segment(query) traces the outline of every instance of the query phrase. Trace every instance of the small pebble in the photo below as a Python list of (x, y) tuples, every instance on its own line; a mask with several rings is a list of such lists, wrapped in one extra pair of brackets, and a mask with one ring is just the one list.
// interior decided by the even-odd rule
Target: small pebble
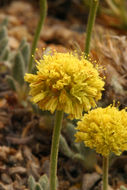
[(5, 173), (1, 174), (1, 179), (4, 183), (8, 184), (12, 183), (12, 179)]

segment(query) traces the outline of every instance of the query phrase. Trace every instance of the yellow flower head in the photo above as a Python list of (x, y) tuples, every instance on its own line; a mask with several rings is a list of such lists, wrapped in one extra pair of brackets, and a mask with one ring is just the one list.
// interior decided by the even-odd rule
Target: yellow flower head
[(56, 110), (62, 110), (66, 113), (69, 114), (70, 118), (79, 118), (82, 116), (82, 112), (90, 110), (91, 107), (95, 107), (98, 100), (101, 99), (101, 91), (103, 90), (104, 82), (99, 75), (97, 67), (96, 69), (91, 62), (87, 60), (82, 56), (78, 57), (76, 53), (75, 54), (69, 53), (60, 53), (54, 52), (53, 56), (49, 55), (44, 55), (43, 58), (37, 61), (37, 68), (38, 70), (36, 74), (25, 74), (25, 80), (30, 83), (30, 94), (33, 98), (32, 99), (33, 102), (38, 104), (39, 107), (43, 110), (49, 110), (52, 114)]
[(124, 109), (120, 111), (115, 107), (110, 105), (106, 108), (98, 108), (89, 112), (88, 114), (85, 114), (81, 121), (78, 122), (78, 126), (77, 129), (78, 131), (75, 136), (76, 136), (76, 142), (84, 141), (82, 142), (84, 142), (86, 146), (90, 147), (91, 149), (95, 149), (97, 153), (101, 154), (106, 157), (107, 156), (113, 151), (116, 155), (120, 155), (124, 150), (127, 150), (127, 113), (125, 109)]

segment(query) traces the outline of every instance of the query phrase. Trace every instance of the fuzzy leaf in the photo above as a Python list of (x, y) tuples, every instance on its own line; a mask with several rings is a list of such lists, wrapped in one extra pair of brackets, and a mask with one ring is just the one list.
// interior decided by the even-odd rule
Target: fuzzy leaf
[(7, 31), (5, 26), (3, 26), (0, 30), (0, 40), (1, 40), (5, 37), (7, 37)]
[(68, 123), (66, 127), (66, 129), (68, 136), (72, 143), (73, 141), (74, 143), (75, 138), (74, 135), (76, 132), (75, 127), (72, 123)]
[(26, 43), (26, 40), (27, 39), (23, 38), (20, 43), (19, 47), (19, 51)]
[(15, 83), (14, 78), (8, 75), (6, 78), (7, 81), (9, 86), (12, 90), (16, 91), (16, 81)]
[(5, 47), (3, 51), (1, 57), (0, 55), (0, 60), (7, 61), (9, 59), (10, 51), (9, 47)]
[(60, 146), (59, 144), (60, 148), (60, 152), (66, 156), (70, 158), (74, 156), (74, 152), (72, 152), (72, 151), (68, 145), (65, 138), (61, 135), (60, 136)]
[(0, 54), (1, 56), (8, 43), (8, 38), (7, 37), (1, 40), (0, 41)]
[(30, 190), (34, 190), (35, 189), (35, 185), (36, 183), (34, 178), (32, 177), (34, 176), (29, 176), (28, 181), (28, 185)]
[(23, 85), (24, 81), (25, 68), (25, 64), (22, 56), (20, 52), (19, 52), (15, 55), (14, 60), (12, 67), (12, 74), (15, 80), (17, 80), (17, 82), (21, 85)]
[(7, 26), (8, 24), (8, 18), (7, 17), (4, 19), (3, 20), (0, 24), (0, 27)]
[(126, 187), (122, 185), (121, 187), (120, 185), (120, 190), (127, 190), (127, 188)]
[(36, 183), (34, 190), (44, 190), (39, 183)]
[(25, 63), (25, 67), (29, 66), (28, 65), (30, 54), (30, 47), (28, 43), (27, 43), (21, 48), (21, 52)]
[(76, 132), (75, 127), (72, 123), (68, 123), (66, 126), (65, 131), (67, 139), (69, 139), (71, 148), (75, 151), (78, 152), (80, 148), (80, 143), (75, 143), (75, 136), (74, 136)]
[(39, 180), (39, 183), (44, 190), (48, 190), (49, 188), (49, 182), (48, 178), (46, 174), (45, 174), (41, 176)]
[(73, 159), (75, 160), (79, 160), (81, 163), (83, 161), (84, 163), (84, 158), (81, 154), (77, 153), (75, 155), (74, 153)]

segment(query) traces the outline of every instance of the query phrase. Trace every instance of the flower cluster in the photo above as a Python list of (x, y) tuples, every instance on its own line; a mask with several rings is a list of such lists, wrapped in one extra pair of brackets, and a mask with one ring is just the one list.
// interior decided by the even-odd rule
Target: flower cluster
[(107, 156), (113, 151), (116, 155), (120, 155), (124, 150), (127, 150), (127, 113), (125, 109), (124, 109), (120, 111), (116, 107), (109, 105), (111, 106), (109, 106), (105, 108), (98, 108), (91, 111), (83, 117), (81, 121), (78, 122), (78, 126), (77, 129), (78, 131), (75, 136), (76, 136), (76, 141), (78, 142), (82, 141), (84, 142), (86, 146), (90, 147), (91, 149), (95, 149), (97, 153), (99, 153), (106, 157)]
[(38, 70), (36, 74), (25, 74), (25, 80), (30, 83), (30, 89), (31, 87), (30, 93), (33, 102), (38, 104), (39, 107), (43, 110), (49, 110), (52, 114), (56, 110), (62, 110), (66, 113), (69, 114), (70, 118), (80, 118), (83, 111), (87, 111), (96, 106), (96, 102), (101, 98), (101, 92), (104, 86), (104, 82), (100, 76), (97, 67), (94, 67), (92, 63), (89, 60), (85, 59), (83, 55), (79, 57), (75, 52), (75, 54), (71, 53), (60, 53), (54, 52), (53, 56), (49, 55), (44, 55), (43, 58), (37, 61), (37, 70)]

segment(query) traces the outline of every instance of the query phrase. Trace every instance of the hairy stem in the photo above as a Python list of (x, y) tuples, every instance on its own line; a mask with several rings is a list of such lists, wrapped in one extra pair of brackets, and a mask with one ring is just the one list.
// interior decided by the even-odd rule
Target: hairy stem
[(103, 157), (103, 190), (108, 190), (108, 172), (109, 158), (107, 157)]
[(35, 50), (37, 46), (37, 43), (39, 39), (41, 30), (45, 20), (47, 12), (47, 0), (40, 0), (40, 17), (36, 30), (33, 41), (31, 51), (30, 59), (28, 67), (28, 72), (31, 72), (33, 64), (33, 57), (31, 57), (35, 54)]
[(61, 131), (62, 123), (63, 115), (63, 111), (56, 111), (55, 122), (53, 131), (52, 142), (51, 152), (50, 165), (50, 190), (56, 190), (57, 172), (57, 164), (58, 156), (59, 144), (59, 140)]
[(85, 49), (85, 53), (88, 54), (89, 54), (90, 48), (90, 44), (92, 31), (95, 20), (97, 9), (99, 2), (99, 0), (91, 0), (90, 9), (90, 13), (89, 14), (87, 26), (86, 33), (86, 38)]

